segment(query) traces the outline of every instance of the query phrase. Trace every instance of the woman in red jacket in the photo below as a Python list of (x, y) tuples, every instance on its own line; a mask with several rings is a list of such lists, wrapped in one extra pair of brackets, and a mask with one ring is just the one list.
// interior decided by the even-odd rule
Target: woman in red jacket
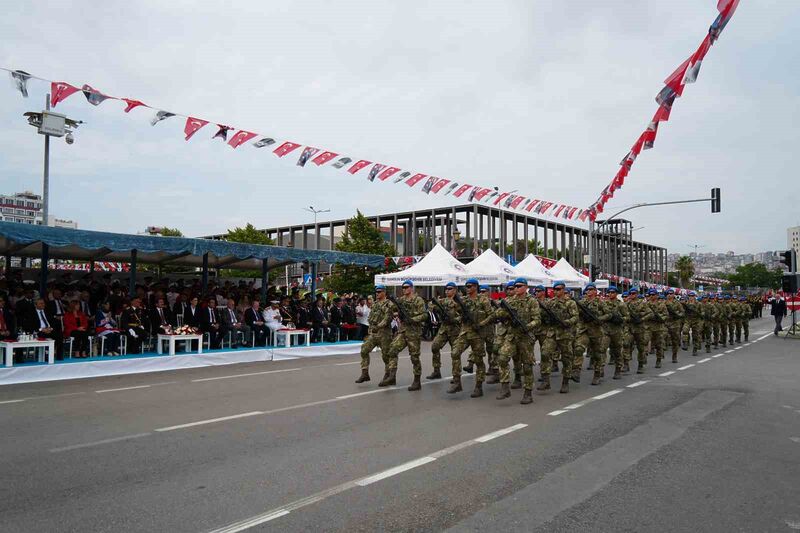
[(82, 358), (88, 357), (88, 346), (89, 324), (88, 317), (81, 311), (79, 301), (71, 301), (69, 311), (64, 316), (64, 338), (73, 337), (73, 350), (75, 357)]

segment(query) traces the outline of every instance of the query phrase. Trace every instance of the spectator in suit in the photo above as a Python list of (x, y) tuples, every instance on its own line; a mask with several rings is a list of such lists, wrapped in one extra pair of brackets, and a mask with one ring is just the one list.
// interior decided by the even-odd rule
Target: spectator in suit
[(145, 328), (145, 324), (141, 300), (139, 297), (134, 297), (131, 301), (129, 307), (122, 312), (121, 319), (121, 325), (125, 332), (127, 339), (127, 352), (130, 354), (140, 353), (147, 334)]
[(311, 311), (310, 306), (310, 302), (304, 299), (299, 302), (298, 306), (296, 326), (299, 328), (313, 330), (313, 325)]
[(786, 302), (780, 295), (776, 295), (776, 296), (772, 303), (771, 308), (771, 313), (774, 317), (775, 321), (774, 335), (777, 336), (780, 331), (782, 331), (782, 322), (783, 318), (787, 316), (787, 307)]
[(186, 308), (184, 312), (183, 319), (183, 326), (189, 326), (195, 328), (199, 327), (199, 314), (200, 310), (198, 306), (200, 300), (194, 295), (190, 300), (189, 304)]
[(31, 310), (25, 320), (23, 328), (26, 332), (32, 332), (37, 334), (41, 337), (55, 340), (56, 360), (63, 360), (63, 335), (60, 320), (46, 310), (46, 301), (42, 298), (35, 300), (35, 309)]
[(16, 339), (16, 318), (11, 310), (7, 306), (4, 298), (0, 298), (0, 340), (12, 339), (11, 340)]
[(346, 339), (347, 333), (346, 329), (344, 327), (345, 322), (344, 317), (345, 312), (344, 309), (344, 303), (341, 298), (338, 297), (333, 299), (333, 305), (330, 310), (330, 325), (331, 331), (330, 333), (332, 338), (336, 337), (337, 330), (339, 334), (339, 339)]
[(352, 298), (348, 297), (344, 299), (344, 304), (341, 308), (342, 316), (342, 329), (340, 338), (343, 340), (352, 340), (358, 337), (359, 328), (356, 324), (356, 315), (355, 308), (352, 301)]
[(254, 299), (250, 308), (245, 311), (245, 322), (251, 329), (255, 336), (254, 346), (266, 346), (267, 327), (260, 309), (260, 302), (258, 299)]
[(331, 331), (331, 326), (329, 313), (325, 305), (325, 300), (319, 297), (312, 312), (312, 321), (314, 334), (316, 337), (316, 342), (321, 342), (330, 337)]
[(169, 329), (176, 326), (176, 322), (170, 310), (166, 305), (166, 301), (164, 297), (160, 297), (156, 300), (155, 307), (150, 311), (149, 315), (152, 335), (166, 334)]
[(88, 317), (94, 316), (94, 311), (95, 307), (91, 301), (91, 296), (88, 290), (84, 290), (80, 292), (79, 301), (79, 305), (82, 312)]
[(81, 311), (80, 300), (73, 300), (70, 304), (69, 311), (63, 316), (64, 324), (64, 338), (73, 338), (72, 352), (78, 358), (84, 358), (89, 357), (88, 349), (90, 330), (88, 316)]
[(52, 297), (50, 301), (48, 302), (46, 307), (49, 312), (54, 316), (63, 319), (64, 314), (67, 312), (67, 308), (64, 303), (62, 299), (62, 292), (59, 288), (54, 288), (51, 293)]
[(216, 306), (216, 298), (212, 296), (207, 301), (207, 307), (198, 312), (198, 321), (200, 330), (204, 333), (209, 334), (209, 345), (210, 349), (219, 349), (223, 338), (220, 319), (217, 313)]
[(115, 356), (120, 354), (120, 331), (117, 324), (112, 315), (110, 302), (105, 301), (101, 303), (95, 318), (95, 331), (97, 336), (105, 338), (104, 348), (108, 355)]
[[(181, 321), (184, 318), (186, 310), (189, 306), (189, 304), (186, 299), (186, 296), (182, 293), (178, 293), (176, 296), (175, 302), (172, 307), (173, 316), (177, 318), (177, 317), (181, 317)], [(182, 323), (181, 325), (186, 325)]]
[(251, 333), (250, 327), (244, 323), (242, 316), (237, 312), (234, 299), (229, 297), (226, 304), (226, 309), (221, 312), (221, 319), (223, 332), (223, 336), (231, 335), (231, 348), (235, 349), (239, 347), (239, 332), (243, 333), (245, 346), (250, 341)]
[(35, 311), (35, 302), (33, 298), (33, 289), (25, 289), (22, 297), (15, 302), (15, 314), (19, 323), (18, 324), (21, 328), (23, 323), (29, 315)]

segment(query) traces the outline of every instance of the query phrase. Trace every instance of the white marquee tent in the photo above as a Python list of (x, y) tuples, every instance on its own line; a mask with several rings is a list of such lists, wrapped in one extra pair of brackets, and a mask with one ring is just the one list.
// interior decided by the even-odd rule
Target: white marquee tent
[(466, 273), (466, 267), (452, 256), (441, 244), (437, 244), (433, 249), (414, 265), (402, 271), (386, 274), (375, 275), (375, 284), (383, 284), (389, 286), (400, 286), (404, 280), (410, 280), (417, 286), (442, 286), (449, 282), (458, 282)]
[(547, 287), (551, 286), (554, 279), (556, 279), (533, 254), (529, 254), (526, 258), (513, 267), (516, 276), (526, 278), (531, 285), (543, 285)]
[(465, 266), (466, 273), (460, 276), (458, 282), (462, 285), (468, 278), (476, 278), (481, 284), (494, 285), (503, 284), (517, 277), (513, 267), (496, 254), (492, 249), (488, 249), (479, 256)]

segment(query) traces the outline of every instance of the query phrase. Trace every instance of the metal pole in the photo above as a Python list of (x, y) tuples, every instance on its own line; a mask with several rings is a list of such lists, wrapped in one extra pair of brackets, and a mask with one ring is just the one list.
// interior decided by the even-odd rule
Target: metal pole
[(49, 251), (49, 245), (42, 243), (41, 257), (40, 274), (40, 286), (39, 297), (46, 300), (47, 296), (47, 283), (48, 273)]
[(204, 253), (202, 257), (202, 290), (201, 290), (203, 297), (206, 297), (207, 288), (208, 284), (208, 253)]
[(316, 286), (317, 270), (317, 266), (316, 262), (311, 264), (311, 288), (312, 302), (316, 296), (317, 284)]
[(261, 302), (266, 306), (266, 300), (268, 277), (268, 259), (264, 258), (262, 261), (261, 286)]
[[(50, 140), (50, 135), (45, 134), (44, 147), (44, 159), (43, 182), (43, 193), (42, 197), (43, 201), (42, 216), (43, 216), (42, 225), (48, 226), (49, 222), (48, 218), (49, 214), (49, 162)], [(46, 110), (50, 111), (50, 94), (46, 94)]]
[(137, 257), (137, 250), (133, 249), (131, 252), (130, 273), (129, 288), (129, 298), (133, 298), (135, 294), (136, 277)]

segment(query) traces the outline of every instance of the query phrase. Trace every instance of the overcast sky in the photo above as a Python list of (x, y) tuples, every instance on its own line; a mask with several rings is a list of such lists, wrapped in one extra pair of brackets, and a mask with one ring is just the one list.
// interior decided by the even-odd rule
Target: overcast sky
[[(654, 100), (664, 78), (696, 49), (716, 15), (716, 0), (486, 1), (201, 2), (108, 0), (101, 2), (9, 2), (0, 21), (0, 65), (79, 86), (86, 82), (100, 91), (260, 133), (457, 181), (519, 190), (522, 195), (578, 206), (588, 206), (616, 173), (618, 164), (657, 109)], [(661, 124), (655, 148), (641, 154), (623, 188), (606, 207), (606, 214), (638, 202), (707, 197), (712, 186), (722, 187), (723, 213), (714, 215), (705, 204), (641, 209), (628, 215), (640, 229), (635, 238), (687, 254), (690, 244), (704, 244), (704, 251), (758, 252), (786, 247), (786, 227), (800, 223), (797, 141), (800, 1), (742, 0), (738, 11), (704, 61), (698, 80), (677, 100), (669, 122)], [(331, 169), (295, 166), (300, 151), (283, 159), (246, 145), (234, 150), (211, 137), (217, 128), (211, 123), (185, 143), (181, 117), (150, 126), (153, 111), (141, 108), (125, 115), (122, 102), (107, 101), (95, 109), (78, 93), (56, 108), (83, 121), (72, 147), (55, 140), (52, 151), (51, 214), (77, 220), (81, 228), (134, 233), (152, 224), (177, 227), (190, 236), (214, 233), (249, 222), (262, 227), (313, 220), (301, 207), (331, 208), (331, 218), (349, 218), (358, 208), (368, 214), (455, 204), (456, 199), (431, 196), (391, 183), (367, 183), (365, 170), (355, 176)], [(42, 108), (47, 85), (31, 80), (27, 101), (7, 82), (0, 90), (0, 191), (41, 190), (42, 140), (20, 114)]]

